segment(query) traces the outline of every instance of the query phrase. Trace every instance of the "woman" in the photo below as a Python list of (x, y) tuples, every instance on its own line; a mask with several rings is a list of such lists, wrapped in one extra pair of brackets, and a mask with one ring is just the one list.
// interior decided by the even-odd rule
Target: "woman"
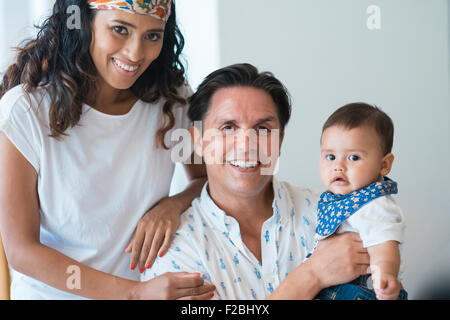
[[(191, 183), (185, 191), (171, 198), (167, 198), (174, 167), (170, 154), (170, 133), (177, 128), (187, 128), (186, 99), (192, 92), (185, 83), (184, 70), (178, 58), (183, 48), (183, 38), (176, 25), (175, 6), (171, 0), (111, 0), (56, 0), (51, 17), (46, 20), (36, 38), (20, 49), (15, 63), (7, 69), (0, 87), (0, 230), (13, 275), (11, 297), (22, 299), (73, 299), (82, 297), (96, 299), (143, 298), (150, 299), (211, 298), (214, 286), (204, 283), (198, 274), (168, 273), (148, 282), (139, 282), (139, 272), (150, 267), (156, 255), (164, 253), (179, 222), (179, 216), (199, 193), (204, 180), (204, 167), (185, 166)], [(81, 28), (69, 28), (71, 9), (75, 4), (80, 10)], [(131, 263), (124, 251), (131, 252)]]

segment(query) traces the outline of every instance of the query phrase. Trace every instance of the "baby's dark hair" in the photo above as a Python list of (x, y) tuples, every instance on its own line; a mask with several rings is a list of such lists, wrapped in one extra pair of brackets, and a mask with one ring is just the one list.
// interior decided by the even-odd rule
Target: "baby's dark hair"
[(375, 130), (381, 139), (382, 145), (382, 149), (385, 155), (391, 152), (393, 144), (394, 125), (391, 118), (384, 112), (375, 106), (360, 102), (357, 102), (344, 105), (331, 114), (323, 126), (322, 133), (328, 128), (334, 126), (342, 126), (348, 129), (352, 129), (363, 126), (372, 126)]

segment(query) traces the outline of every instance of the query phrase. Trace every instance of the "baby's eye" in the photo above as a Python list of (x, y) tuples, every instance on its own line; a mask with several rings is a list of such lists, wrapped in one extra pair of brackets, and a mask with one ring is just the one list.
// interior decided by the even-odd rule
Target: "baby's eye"
[(328, 154), (327, 156), (326, 154), (326, 159), (331, 161), (335, 160), (335, 156), (332, 154)]
[(347, 158), (351, 161), (356, 161), (360, 159), (360, 157), (356, 155), (351, 155)]

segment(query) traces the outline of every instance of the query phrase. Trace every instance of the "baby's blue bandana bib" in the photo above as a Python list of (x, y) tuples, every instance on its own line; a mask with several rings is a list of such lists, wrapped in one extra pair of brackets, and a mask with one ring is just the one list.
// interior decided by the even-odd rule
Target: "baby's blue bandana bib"
[(315, 232), (322, 237), (326, 237), (334, 233), (338, 227), (364, 205), (369, 202), (379, 197), (398, 193), (397, 183), (384, 176), (382, 181), (373, 183), (361, 189), (355, 191), (346, 195), (335, 195), (328, 191), (321, 194), (318, 206), (318, 225)]

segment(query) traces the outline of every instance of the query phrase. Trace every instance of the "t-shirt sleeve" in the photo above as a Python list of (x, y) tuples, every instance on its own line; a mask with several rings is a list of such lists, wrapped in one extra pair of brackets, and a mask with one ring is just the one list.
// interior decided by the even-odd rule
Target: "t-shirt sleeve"
[(30, 105), (30, 100), (26, 97), (21, 88), (16, 87), (5, 94), (0, 101), (0, 131), (2, 131), (20, 152), (35, 169), (39, 175), (40, 163), (41, 138), (40, 131), (40, 126), (39, 121), (34, 109)]
[(402, 243), (404, 240), (404, 234), (405, 226), (404, 217), (401, 209), (396, 203), (392, 196), (383, 196), (372, 201), (365, 205), (347, 220), (352, 227), (357, 229), (363, 242), (364, 247), (368, 247), (392, 240)]

